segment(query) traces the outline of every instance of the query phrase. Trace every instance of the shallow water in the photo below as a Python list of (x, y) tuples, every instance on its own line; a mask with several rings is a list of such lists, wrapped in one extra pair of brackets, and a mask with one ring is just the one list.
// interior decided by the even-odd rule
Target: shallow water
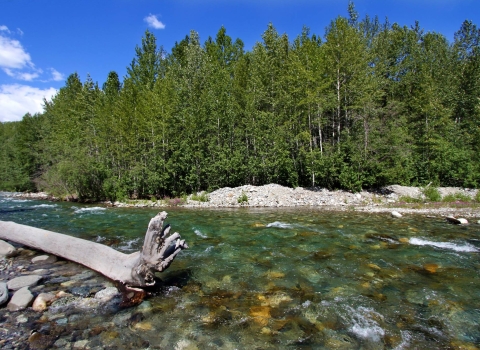
[[(413, 215), (398, 219), (382, 214), (327, 212), (320, 209), (270, 209), (200, 210), (169, 208), (167, 222), (187, 240), (191, 248), (181, 253), (165, 274), (158, 275), (164, 283), (155, 295), (139, 306), (127, 309), (109, 308), (75, 317), (74, 311), (67, 322), (80, 332), (74, 340), (86, 339), (91, 346), (118, 348), (235, 349), (319, 348), (334, 349), (416, 349), (473, 348), (480, 344), (480, 225), (458, 226), (449, 224), (440, 218), (428, 218)], [(157, 211), (148, 209), (114, 208), (76, 204), (17, 200), (0, 196), (0, 220), (7, 220), (69, 234), (110, 245), (120, 251), (131, 252), (140, 249), (148, 221)]]

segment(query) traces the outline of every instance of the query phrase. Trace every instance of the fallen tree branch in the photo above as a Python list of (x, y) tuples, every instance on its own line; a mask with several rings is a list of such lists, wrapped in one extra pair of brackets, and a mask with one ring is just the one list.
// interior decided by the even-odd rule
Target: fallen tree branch
[(155, 284), (155, 271), (162, 272), (167, 269), (180, 251), (189, 247), (185, 241), (180, 239), (180, 235), (176, 232), (170, 235), (170, 224), (163, 227), (167, 212), (161, 212), (151, 219), (147, 230), (142, 251), (129, 254), (125, 254), (104, 245), (67, 235), (11, 222), (0, 221), (0, 238), (22, 244), (66, 259), (83, 265), (123, 285), (129, 290), (138, 290), (133, 287), (147, 287)]

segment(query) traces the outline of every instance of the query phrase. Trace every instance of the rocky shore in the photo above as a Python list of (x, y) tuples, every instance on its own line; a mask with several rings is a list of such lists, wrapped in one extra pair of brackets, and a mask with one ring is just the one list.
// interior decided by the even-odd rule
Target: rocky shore
[[(156, 201), (140, 200), (135, 201), (107, 203), (109, 205), (120, 207), (148, 207), (181, 206), (189, 208), (238, 208), (245, 207), (249, 208), (270, 207), (320, 207), (325, 210), (342, 211), (352, 210), (367, 212), (388, 212), (397, 211), (401, 213), (413, 213), (446, 216), (480, 217), (480, 209), (471, 205), (460, 203), (450, 206), (446, 203), (439, 203), (427, 206), (419, 205), (409, 205), (402, 200), (409, 199), (417, 199), (421, 201), (426, 200), (421, 188), (393, 185), (376, 190), (353, 193), (345, 191), (331, 191), (324, 188), (304, 188), (298, 187), (294, 189), (275, 184), (260, 186), (246, 185), (234, 188), (222, 188), (210, 193), (203, 192), (191, 195), (182, 200), (178, 199), (160, 200)], [(437, 189), (442, 197), (458, 194), (466, 198), (475, 198), (478, 190), (447, 187), (442, 187)]]
[[(7, 349), (85, 348), (87, 342), (83, 340), (77, 342), (76, 338), (85, 339), (84, 329), (80, 335), (75, 329), (75, 325), (82, 319), (82, 314), (91, 312), (100, 313), (117, 311), (121, 299), (119, 292), (113, 284), (102, 276), (80, 265), (63, 260), (59, 260), (54, 256), (48, 256), (41, 252), (17, 245), (13, 246), (0, 240), (0, 348)], [(98, 349), (102, 348), (100, 340)], [(93, 343), (89, 348), (95, 348)], [(88, 332), (93, 330), (86, 327)]]

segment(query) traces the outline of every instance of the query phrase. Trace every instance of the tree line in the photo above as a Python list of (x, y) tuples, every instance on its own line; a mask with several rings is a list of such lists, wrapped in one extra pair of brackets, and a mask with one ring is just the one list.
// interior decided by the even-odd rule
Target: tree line
[(75, 72), (51, 101), (44, 101), (43, 113), (24, 116), (20, 122), (0, 123), (0, 189), (22, 191), (44, 190), (57, 195), (75, 194), (81, 200), (164, 197), (247, 184), (258, 185), (274, 183), (290, 186), (316, 186), (354, 191), (391, 184), (422, 185), (429, 183), (446, 186), (479, 187), (480, 180), (480, 29), (470, 21), (464, 21), (451, 44), (442, 34), (423, 31), (418, 22), (408, 27), (366, 16), (361, 21), (351, 2), (347, 17), (339, 16), (331, 21), (322, 37), (305, 29), (293, 40), (269, 25), (251, 51), (246, 51), (240, 39), (233, 40), (222, 26), (214, 38), (208, 38), (203, 44), (194, 30), (167, 52), (158, 43), (153, 33), (146, 31), (123, 80), (112, 70), (101, 88), (89, 75), (83, 83)]

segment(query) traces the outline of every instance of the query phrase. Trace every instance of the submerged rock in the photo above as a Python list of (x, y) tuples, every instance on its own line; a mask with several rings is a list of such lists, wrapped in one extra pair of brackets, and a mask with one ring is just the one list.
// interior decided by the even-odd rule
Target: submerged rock
[(38, 312), (46, 310), (48, 305), (55, 299), (55, 295), (51, 293), (40, 293), (33, 303), (32, 308), (34, 311), (38, 311)]
[(456, 218), (452, 216), (447, 216), (446, 219), (449, 222), (455, 224), (468, 224), (468, 220), (464, 218)]
[(42, 276), (36, 275), (30, 275), (26, 276), (22, 276), (14, 278), (11, 280), (7, 282), (8, 289), (11, 290), (18, 290), (24, 287), (28, 287), (36, 285), (42, 278)]
[(9, 256), (15, 252), (15, 247), (8, 243), (2, 240), (0, 240), (0, 257), (5, 257)]
[(8, 311), (15, 311), (22, 310), (28, 307), (32, 301), (33, 299), (33, 295), (28, 288), (29, 287), (24, 287), (16, 291), (11, 300), (7, 306)]

